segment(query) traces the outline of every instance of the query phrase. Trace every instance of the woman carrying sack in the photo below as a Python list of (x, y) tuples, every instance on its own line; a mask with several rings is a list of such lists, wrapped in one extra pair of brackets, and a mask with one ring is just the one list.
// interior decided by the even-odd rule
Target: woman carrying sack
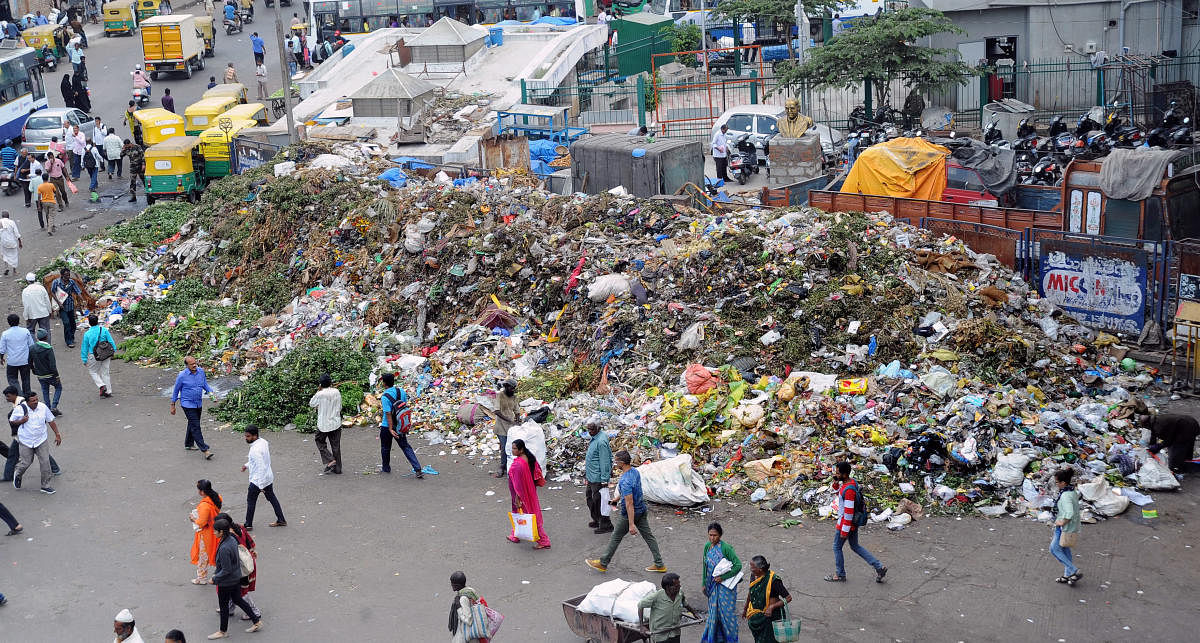
[(1073, 587), (1083, 575), (1074, 564), (1071, 548), (1077, 545), (1080, 527), (1079, 493), (1071, 483), (1074, 473), (1074, 469), (1066, 468), (1055, 472), (1055, 480), (1059, 493), (1056, 502), (1056, 510), (1054, 535), (1050, 547), (1050, 553), (1065, 566), (1063, 575), (1055, 579), (1057, 583), (1065, 583)]

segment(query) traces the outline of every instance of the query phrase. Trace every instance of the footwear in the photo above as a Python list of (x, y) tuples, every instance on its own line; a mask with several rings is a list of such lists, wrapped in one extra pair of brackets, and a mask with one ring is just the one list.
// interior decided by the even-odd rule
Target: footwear
[(614, 527), (611, 525), (604, 527), (599, 527), (593, 530), (593, 534), (603, 534), (610, 533), (614, 531)]
[(591, 521), (587, 524), (589, 528), (598, 528), (598, 523), (595, 521)]
[(51, 495), (57, 492), (56, 491), (56, 490), (51, 487), (42, 487), (40, 490), (44, 493)]
[(831, 574), (824, 577), (824, 580), (828, 582), (845, 582), (846, 578), (843, 576), (838, 576), (834, 574)]
[(666, 566), (659, 564), (655, 564), (645, 568), (646, 572), (663, 573), (668, 571)]
[(102, 385), (102, 386), (99, 387), (99, 391), (98, 394), (100, 398), (102, 398), (106, 397), (106, 387)]
[(243, 529), (246, 531), (253, 531), (253, 527), (251, 525), (247, 524), (248, 525), (243, 525)]
[(15, 489), (20, 489), (22, 480), (22, 474), (14, 475), (13, 481), (13, 485)]
[(250, 627), (244, 631), (248, 633), (258, 632), (264, 627), (264, 623), (261, 619), (256, 623), (255, 623)]
[(206, 579), (197, 578), (193, 578), (191, 581), (192, 584), (197, 585), (208, 585), (210, 580)]
[(883, 583), (889, 568), (881, 566), (880, 568), (876, 570), (876, 583)]
[(130, 203), (136, 203), (137, 200), (135, 196), (128, 199), (129, 204)]
[(545, 545), (535, 544), (533, 548), (533, 549), (538, 550), (546, 549), (550, 549), (552, 547), (549, 545)]
[(1069, 582), (1069, 578), (1065, 576), (1061, 576), (1055, 579), (1056, 584), (1057, 583), (1065, 584)]
[(1067, 584), (1073, 588), (1079, 579), (1080, 580), (1083, 576), (1081, 572), (1078, 571), (1073, 574), (1067, 578)]
[(603, 572), (607, 572), (607, 567), (601, 563), (600, 559), (586, 559), (585, 562), (588, 566), (598, 571)]
[(392, 472), (391, 471), (390, 467), (382, 467), (380, 470), (381, 473), (389, 474)]
[(198, 447), (194, 446), (185, 446), (184, 449), (187, 450), (198, 450)]
[(204, 457), (206, 460), (210, 460), (214, 457), (214, 453), (210, 451), (205, 451), (204, 453)]
[(494, 478), (498, 478), (497, 479), (505, 477), (506, 473), (504, 472), (495, 472), (490, 475)]
[(56, 408), (51, 408), (51, 413), (56, 417), (60, 417), (64, 414), (62, 412)]
[(332, 472), (336, 466), (332, 463), (324, 466), (323, 473), (327, 474)]
[(19, 525), (11, 530), (5, 536), (14, 536), (20, 534), (23, 530), (23, 526)]
[(228, 638), (228, 634), (222, 631), (218, 631), (208, 635), (207, 640), (214, 640), (219, 639)]
[(286, 521), (277, 521), (272, 523), (271, 523), (267, 526), (272, 527), (286, 527), (287, 525)]

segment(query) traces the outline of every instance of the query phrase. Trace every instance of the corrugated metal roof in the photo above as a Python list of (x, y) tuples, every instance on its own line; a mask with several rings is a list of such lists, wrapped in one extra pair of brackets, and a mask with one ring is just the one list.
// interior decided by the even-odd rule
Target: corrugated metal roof
[(396, 99), (402, 98), (411, 99), (426, 95), (437, 89), (436, 85), (409, 75), (394, 68), (389, 68), (377, 76), (349, 97), (353, 99), (377, 99), (381, 98)]

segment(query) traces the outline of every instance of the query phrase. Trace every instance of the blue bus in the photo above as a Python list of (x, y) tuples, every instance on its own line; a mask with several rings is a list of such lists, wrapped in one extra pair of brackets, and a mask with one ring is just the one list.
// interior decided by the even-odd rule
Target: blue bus
[[(0, 143), (4, 140), (19, 140), (26, 120), (31, 112), (49, 106), (41, 70), (37, 62), (34, 49), (27, 47), (10, 49), (0, 48)], [(4, 40), (1, 46), (14, 41)]]

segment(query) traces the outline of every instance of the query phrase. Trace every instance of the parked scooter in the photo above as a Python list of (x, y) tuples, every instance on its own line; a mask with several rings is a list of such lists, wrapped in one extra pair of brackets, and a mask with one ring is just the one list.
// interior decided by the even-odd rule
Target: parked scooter
[(742, 134), (734, 140), (734, 150), (729, 159), (729, 171), (739, 184), (745, 185), (751, 173), (757, 174), (759, 170), (757, 152), (754, 142), (749, 139), (749, 134)]
[(1028, 185), (1034, 185), (1053, 186), (1058, 185), (1062, 177), (1062, 164), (1059, 159), (1054, 156), (1046, 156), (1035, 164), (1027, 178), (1021, 182)]
[(999, 117), (994, 117), (983, 130), (983, 142), (988, 145), (999, 144), (1003, 139), (1003, 135), (999, 128)]

